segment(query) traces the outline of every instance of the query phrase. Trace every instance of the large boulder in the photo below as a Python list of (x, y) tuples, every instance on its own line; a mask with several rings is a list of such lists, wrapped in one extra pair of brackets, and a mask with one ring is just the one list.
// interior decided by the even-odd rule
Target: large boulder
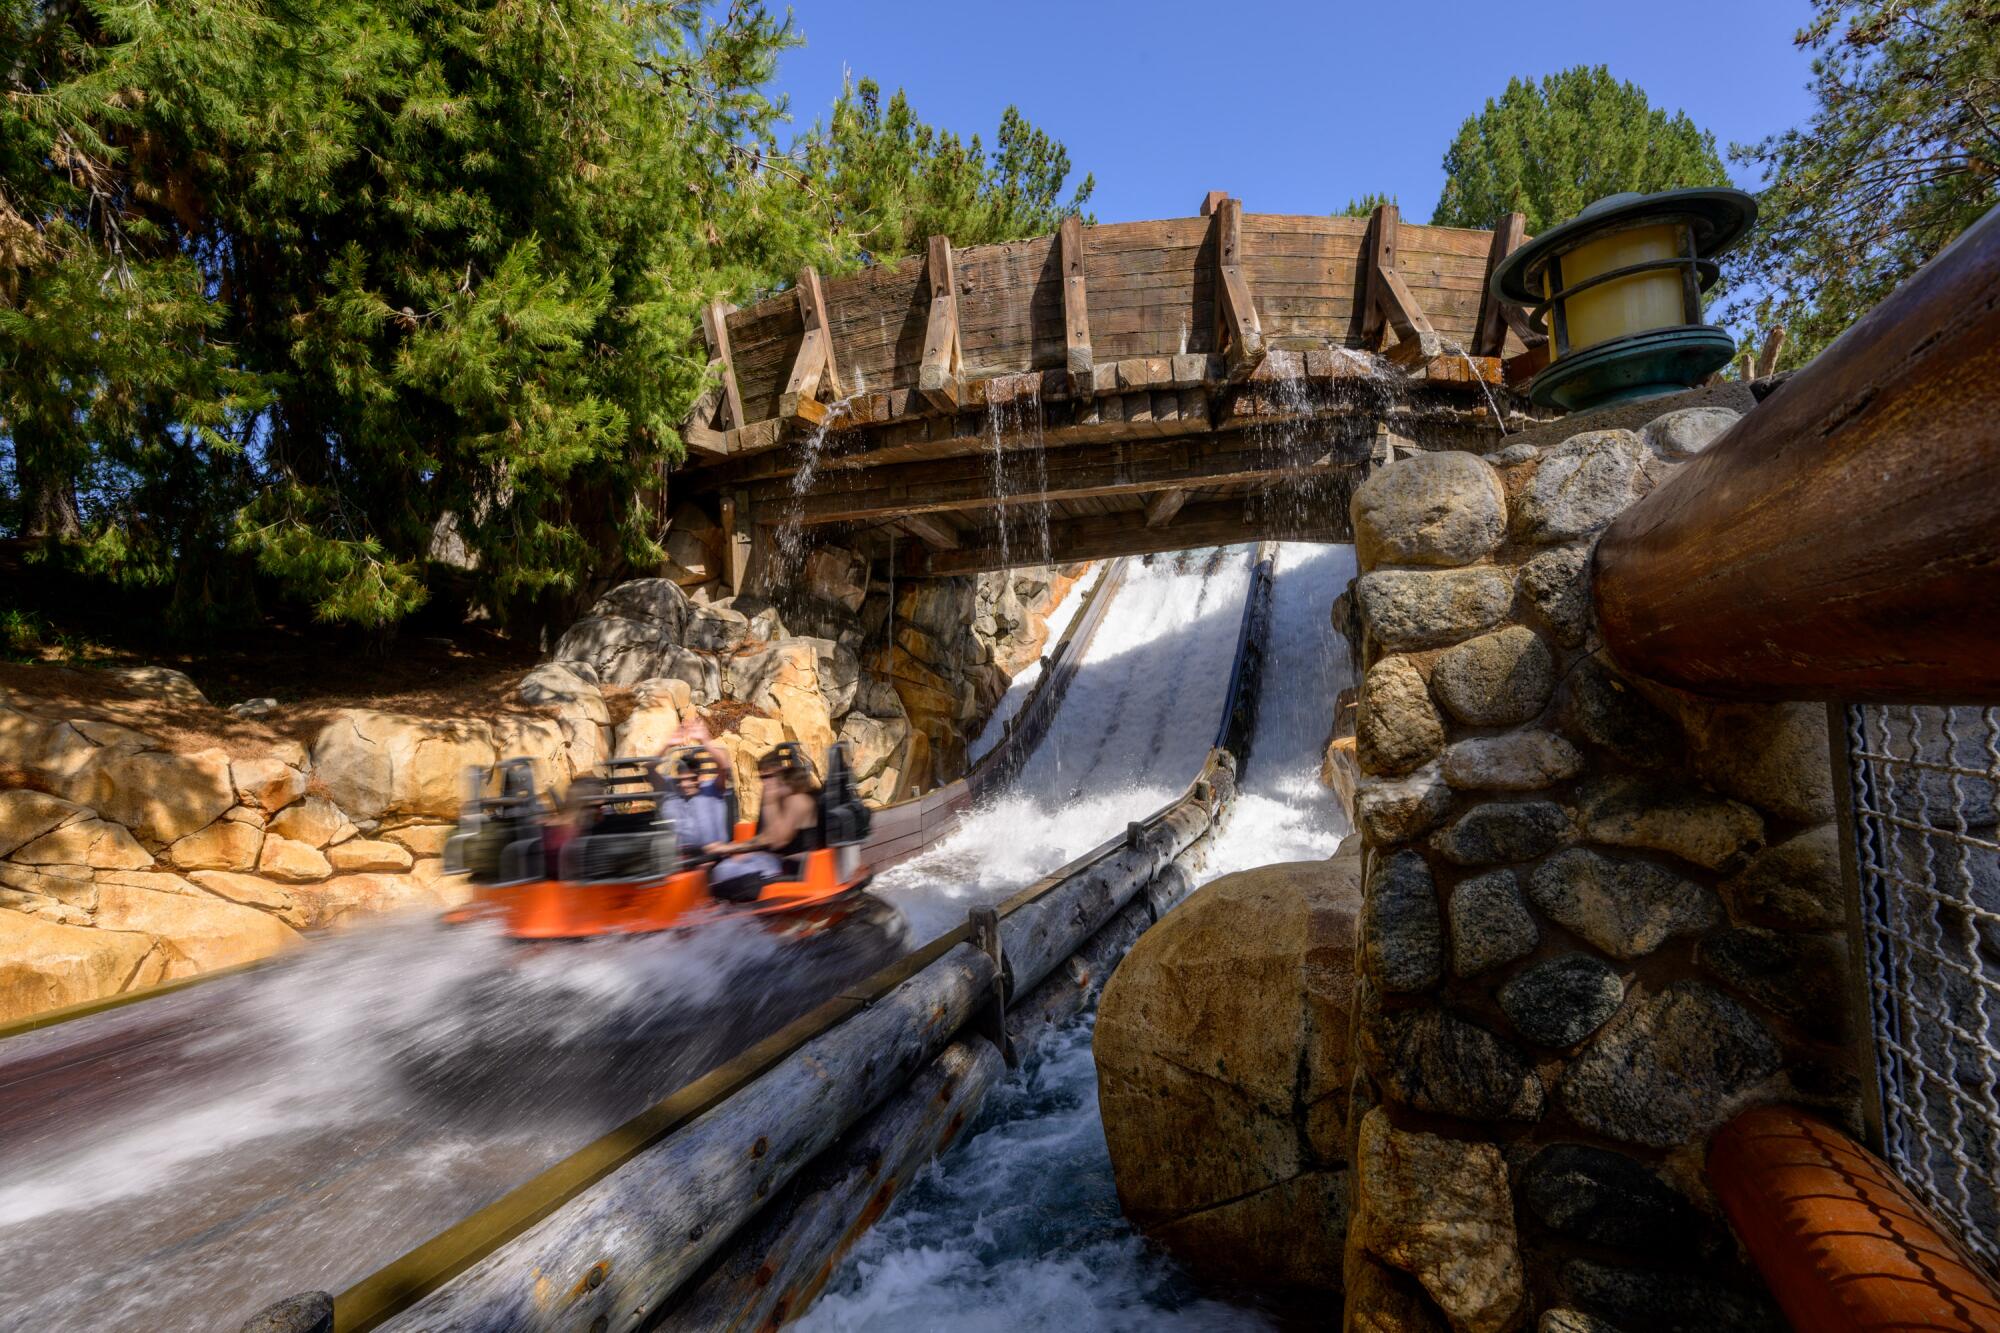
[(492, 766), (497, 757), (491, 726), (481, 721), (443, 721), (353, 708), (336, 713), (313, 741), (312, 757), (317, 776), (339, 807), (356, 820), (374, 819), (386, 814), (414, 814), (448, 818), (456, 815), (465, 796), (468, 768)]
[(237, 802), (228, 756), (218, 748), (191, 754), (156, 752), (127, 753), (106, 749), (95, 764), (94, 799), (89, 801), (103, 818), (125, 826), (148, 844), (168, 844), (213, 822)]
[(1143, 936), (1106, 984), (1094, 1038), (1102, 1114), (1122, 1206), (1129, 1218), (1201, 1276), (1213, 1280), (1335, 1289), (1340, 1282), (1345, 1190), (1344, 1114), (1348, 1095), (1356, 920), (1360, 906), (1358, 855), (1275, 866), (1225, 876), (1200, 890)]
[(259, 909), (205, 894), (192, 894), (100, 883), (95, 923), (102, 930), (140, 932), (160, 939), (171, 957), (165, 974), (169, 978), (190, 975), (270, 956), (301, 942), (298, 932), (277, 918)]
[(65, 823), (89, 814), (84, 807), (48, 794), (28, 789), (0, 791), (0, 856), (7, 856), (17, 849), (34, 841)]
[(1354, 493), (1351, 508), (1357, 553), (1363, 567), (1402, 564), (1464, 566), (1490, 553), (1504, 537), (1507, 525), (1504, 492), (1497, 472), (1472, 454), (1460, 452), (1421, 453), (1373, 471)]
[(120, 993), (130, 983), (143, 985), (159, 978), (157, 968), (148, 973), (142, 966), (153, 952), (155, 943), (147, 934), (60, 924), (35, 915), (0, 908), (0, 1024), (60, 1007), (87, 1002)]

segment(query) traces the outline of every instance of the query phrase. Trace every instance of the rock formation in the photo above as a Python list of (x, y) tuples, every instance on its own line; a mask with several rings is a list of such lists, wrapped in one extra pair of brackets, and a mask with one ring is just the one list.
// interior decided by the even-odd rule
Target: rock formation
[[(865, 562), (833, 547), (813, 552), (789, 607), (713, 598), (701, 553), (684, 541), (667, 577), (633, 580), (609, 590), (499, 706), (476, 716), (433, 717), (365, 708), (336, 710), (299, 740), (182, 752), (160, 738), (26, 690), (0, 694), (0, 1022), (270, 955), (317, 931), (403, 910), (437, 910), (461, 900), (463, 885), (443, 873), (442, 852), (466, 793), (466, 770), (526, 756), (542, 788), (555, 794), (614, 753), (657, 754), (683, 721), (702, 715), (740, 772), (781, 741), (801, 741), (820, 761), (836, 738), (852, 746), (862, 795), (880, 805), (961, 776), (967, 737), (1047, 638), (1047, 616), (1083, 569), (1030, 569), (898, 586), (893, 624), (887, 590), (870, 588)], [(111, 689), (229, 727), (185, 674), (157, 667), (100, 673)], [(743, 786), (743, 817), (756, 817), (756, 785)]]
[(1779, 1098), (1853, 1118), (1857, 1084), (1845, 1046), (1841, 896), (1823, 710), (1712, 703), (1626, 674), (1596, 644), (1589, 566), (1597, 534), (1736, 418), (1732, 411), (1667, 402), (1645, 430), (1592, 430), (1588, 418), (1535, 428), (1495, 455), (1424, 455), (1379, 468), (1352, 497), (1362, 568), (1352, 595), (1366, 671), (1355, 728), (1357, 822), (1368, 845), (1357, 1001), (1346, 1326), (1491, 1331), (1533, 1328), (1771, 1328), (1773, 1319), (1702, 1186), (1699, 1167), (1705, 1137), (1742, 1105)]
[(1338, 1290), (1348, 1191), (1346, 1106), (1350, 1066), (1356, 915), (1360, 899), (1358, 856), (1285, 864), (1224, 876), (1196, 892), (1145, 934), (1113, 973), (1102, 998), (1094, 1042), (1103, 1118), (1122, 1207), (1132, 1221), (1200, 1277), (1222, 1282)]

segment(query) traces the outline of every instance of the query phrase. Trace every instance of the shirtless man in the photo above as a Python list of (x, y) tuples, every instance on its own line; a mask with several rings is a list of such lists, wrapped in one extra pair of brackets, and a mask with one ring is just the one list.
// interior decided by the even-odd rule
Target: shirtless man
[(817, 824), (818, 810), (809, 773), (789, 759), (785, 751), (775, 750), (763, 756), (757, 764), (762, 796), (755, 836), (709, 849), (728, 857), (710, 871), (711, 891), (718, 897), (734, 901), (752, 901), (767, 880), (785, 871), (783, 858), (810, 851), (810, 840)]

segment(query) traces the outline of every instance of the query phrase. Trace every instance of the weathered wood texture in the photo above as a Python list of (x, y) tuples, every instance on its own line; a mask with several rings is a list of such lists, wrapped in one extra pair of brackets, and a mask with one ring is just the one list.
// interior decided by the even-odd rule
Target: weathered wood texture
[[(1216, 224), (1209, 216), (1095, 226), (1080, 230), (1083, 287), (1088, 293), (1088, 344), (1093, 363), (1214, 351)], [(966, 378), (1042, 370), (1070, 371), (1073, 340), (1065, 299), (1071, 284), (1058, 235), (953, 251), (959, 336)], [(1366, 219), (1297, 217), (1239, 212), (1240, 252), (1236, 261), (1266, 342), (1282, 337), (1304, 337), (1350, 345), (1361, 343), (1356, 285)], [(926, 255), (827, 279), (822, 284), (829, 345), (837, 347), (842, 387), (874, 393), (917, 389), (931, 304)], [(1468, 347), (1473, 342), (1491, 234), (1402, 223), (1396, 229), (1396, 272), (1439, 333)], [(805, 330), (799, 296), (789, 292), (729, 314), (726, 327), (745, 423), (773, 419)]]
[(766, 1208), (757, 1221), (688, 1292), (679, 1293), (653, 1327), (663, 1330), (722, 1331), (772, 1330), (801, 1314), (815, 1299), (853, 1244), (883, 1215), (916, 1172), (955, 1140), (1006, 1071), (998, 1050), (985, 1039), (970, 1037), (953, 1042), (918, 1076), (817, 1161)]
[(1025, 505), (1090, 496), (1139, 495), (1169, 490), (1311, 479), (1365, 460), (1314, 441), (1267, 442), (1236, 434), (1176, 441), (1132, 441), (1091, 448), (1049, 448), (1035, 466), (996, 478), (991, 454), (824, 472), (811, 494), (788, 501), (790, 482), (781, 478), (754, 484), (749, 493), (769, 525), (869, 521), (885, 517)]
[(1621, 515), (1598, 544), (1595, 597), (1606, 644), (1621, 662), (1639, 673), (1699, 692), (1736, 697), (1970, 703), (2000, 699), (2000, 437), (2000, 209), (1987, 216), (1658, 490)]
[[(1347, 501), (1360, 469), (1337, 465), (1322, 465), (1291, 476), (1307, 484), (1268, 488), (1267, 494), (1186, 503), (1168, 524), (1149, 526), (1144, 508), (1050, 523), (1048, 531), (1048, 558), (1057, 562), (1169, 551), (1255, 540), (1290, 540), (1343, 544), (1352, 540)], [(921, 571), (930, 576), (979, 572), (1004, 567), (997, 531), (982, 528), (967, 536), (957, 550), (928, 553)], [(1033, 552), (1038, 560), (1042, 552), (1038, 541)]]
[(690, 1277), (774, 1190), (936, 1057), (990, 989), (996, 972), (991, 957), (962, 943), (885, 995), (809, 1041), (720, 1105), (604, 1176), (508, 1244), (396, 1315), (384, 1327), (458, 1333), (496, 1328), (638, 1330), (665, 1297)]

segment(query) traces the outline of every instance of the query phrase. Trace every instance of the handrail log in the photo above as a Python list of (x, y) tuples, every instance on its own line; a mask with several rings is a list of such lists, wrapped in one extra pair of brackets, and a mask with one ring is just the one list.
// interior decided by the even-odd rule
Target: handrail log
[(1595, 601), (1604, 641), (1617, 660), (1640, 674), (1704, 694), (1740, 698), (1946, 703), (1994, 697), (2000, 686), (2000, 526), (1993, 511), (2000, 494), (2000, 209), (1995, 209), (1653, 494), (1631, 507), (1603, 534), (1596, 555)]

